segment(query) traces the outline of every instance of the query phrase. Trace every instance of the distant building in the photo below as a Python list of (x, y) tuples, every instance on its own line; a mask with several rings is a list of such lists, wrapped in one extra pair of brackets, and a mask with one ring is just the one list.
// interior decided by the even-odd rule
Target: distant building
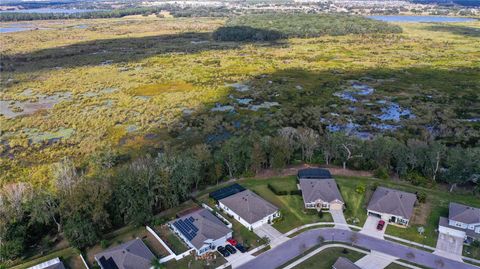
[(212, 251), (216, 251), (216, 248), (226, 244), (226, 240), (232, 237), (232, 230), (227, 227), (223, 222), (206, 209), (201, 209), (188, 214), (168, 223), (170, 227), (187, 245), (196, 250), (197, 255), (199, 256)]
[(65, 269), (64, 265), (61, 260), (57, 257), (57, 258), (52, 259), (34, 266), (27, 268), (30, 269)]
[(388, 188), (382, 187), (378, 187), (373, 194), (367, 208), (368, 214), (369, 215), (378, 217), (388, 222), (408, 226), (409, 222), (414, 210), (414, 208), (417, 198), (415, 194), (410, 193)]
[(331, 176), (327, 169), (312, 168), (310, 169), (303, 169), (298, 172), (298, 176), (299, 188), (301, 189), (304, 202), (305, 208), (315, 209), (319, 210), (324, 209), (328, 210), (331, 209), (343, 209), (344, 203), (343, 199), (338, 188), (335, 180)]
[(343, 257), (339, 257), (336, 261), (332, 267), (332, 269), (361, 269), (361, 268), (348, 259)]
[(439, 232), (458, 237), (463, 238), (468, 242), (474, 240), (480, 240), (480, 208), (471, 207), (466, 205), (451, 202), (449, 206), (449, 218), (440, 217), (439, 228)]
[(95, 259), (99, 265), (103, 269), (147, 269), (151, 268), (151, 264), (152, 260), (157, 258), (155, 256), (144, 243), (143, 241), (138, 238), (122, 244), (111, 248), (105, 251), (95, 255)]
[(225, 210), (226, 213), (232, 216), (243, 225), (249, 229), (254, 229), (268, 223), (272, 222), (276, 218), (280, 216), (280, 213), (277, 207), (262, 198), (250, 190), (245, 190), (218, 200), (218, 204), (221, 209)]

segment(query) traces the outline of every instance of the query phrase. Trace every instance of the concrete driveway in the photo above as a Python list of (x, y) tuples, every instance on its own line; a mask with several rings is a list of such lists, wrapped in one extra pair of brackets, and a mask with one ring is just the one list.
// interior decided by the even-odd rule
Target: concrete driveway
[(384, 238), (384, 234), (388, 224), (386, 221), (384, 227), (382, 231), (377, 230), (377, 225), (380, 219), (380, 218), (373, 216), (368, 216), (366, 221), (360, 233), (382, 239)]
[(374, 251), (371, 252), (371, 253), (365, 256), (359, 260), (355, 262), (356, 265), (363, 269), (382, 269), (386, 267), (393, 262), (396, 258), (392, 256), (380, 252)]
[(232, 254), (228, 257), (224, 257), (232, 267), (232, 268), (236, 268), (245, 263), (255, 258), (254, 256), (248, 253), (249, 252), (242, 253), (239, 251), (238, 251), (234, 254)]
[[(330, 209), (330, 214), (331, 214), (334, 221), (336, 223), (335, 228), (344, 229), (348, 229), (349, 231), (349, 227), (347, 225), (346, 218), (345, 220), (344, 214), (342, 209)], [(345, 224), (343, 225), (336, 225), (338, 224)]]
[(463, 248), (463, 238), (450, 235), (442, 233), (440, 233), (437, 240), (436, 251), (435, 249), (434, 253), (442, 256), (448, 257), (451, 259), (462, 261), (462, 257), (461, 259)]
[(257, 234), (260, 238), (267, 237), (270, 239), (270, 243), (271, 247), (273, 247), (284, 242), (289, 239), (289, 238), (285, 236), (269, 224), (265, 224), (253, 230), (255, 234)]

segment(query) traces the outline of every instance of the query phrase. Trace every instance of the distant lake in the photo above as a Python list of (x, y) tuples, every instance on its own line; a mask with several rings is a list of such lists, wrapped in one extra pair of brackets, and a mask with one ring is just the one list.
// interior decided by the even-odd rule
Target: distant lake
[(389, 22), (444, 22), (469, 22), (474, 21), (477, 19), (469, 18), (456, 17), (434, 16), (390, 16), (377, 15), (373, 16), (368, 16), (368, 18)]
[(19, 32), (23, 31), (32, 30), (31, 28), (12, 27), (6, 27), (4, 28), (0, 28), (0, 33), (6, 33)]
[(103, 11), (105, 10), (93, 9), (66, 9), (46, 8), (39, 8), (37, 9), (26, 9), (16, 10), (0, 11), (0, 13), (55, 13), (70, 14), (88, 12)]

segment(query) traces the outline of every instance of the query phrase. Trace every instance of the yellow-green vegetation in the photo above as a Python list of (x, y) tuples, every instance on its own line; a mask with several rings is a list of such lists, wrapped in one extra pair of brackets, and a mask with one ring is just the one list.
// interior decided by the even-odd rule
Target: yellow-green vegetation
[[(1, 100), (33, 100), (39, 96), (68, 91), (73, 97), (43, 112), (21, 117), (1, 118), (1, 182), (28, 181), (49, 184), (50, 173), (36, 173), (63, 156), (71, 156), (81, 161), (87, 155), (113, 147), (119, 148), (120, 152), (131, 153), (140, 152), (181, 133), (185, 111), (207, 114), (208, 122), (199, 117), (203, 134), (211, 133), (220, 123), (248, 116), (247, 122), (258, 123), (258, 129), (278, 122), (267, 122), (262, 111), (239, 110), (239, 114), (228, 120), (222, 113), (208, 113), (208, 108), (217, 102), (232, 103), (228, 95), (280, 102), (284, 124), (296, 120), (296, 106), (306, 107), (331, 120), (335, 120), (327, 113), (347, 113), (346, 104), (332, 105), (340, 100), (331, 95), (349, 79), (367, 79), (375, 86), (377, 98), (388, 96), (402, 105), (410, 107), (417, 118), (408, 121), (411, 130), (429, 123), (434, 117), (454, 128), (443, 135), (453, 142), (477, 136), (478, 123), (450, 120), (474, 118), (478, 103), (479, 41), (475, 34), (480, 22), (446, 25), (404, 24), (402, 34), (370, 34), (283, 40), (281, 44), (217, 42), (211, 39), (210, 33), (223, 24), (223, 19), (198, 18), (192, 19), (149, 18), (140, 18), (55, 21), (34, 22), (39, 26), (51, 29), (6, 34), (2, 34), (2, 85)], [(29, 142), (28, 130), (35, 129), (41, 132), (57, 132), (59, 128), (72, 131), (55, 143), (44, 141)], [(250, 93), (233, 92), (225, 83), (246, 82), (256, 90)], [(88, 25), (84, 30), (73, 26), (80, 24)], [(21, 94), (30, 89), (32, 96)], [(294, 89), (297, 84), (304, 90)]]

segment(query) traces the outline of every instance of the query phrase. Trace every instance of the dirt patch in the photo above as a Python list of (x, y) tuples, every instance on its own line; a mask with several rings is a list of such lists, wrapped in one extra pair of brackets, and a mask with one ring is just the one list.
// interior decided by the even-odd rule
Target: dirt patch
[(328, 169), (332, 175), (337, 176), (351, 176), (372, 177), (374, 173), (367, 171), (360, 171), (356, 170), (344, 169), (339, 167), (331, 166), (325, 166), (327, 165), (320, 166), (304, 164), (298, 165), (290, 165), (285, 168), (280, 170), (272, 169), (265, 169), (259, 172), (255, 177), (259, 179), (264, 179), (274, 177), (280, 177), (296, 175), (300, 169), (318, 167)]
[(147, 233), (146, 237), (143, 240), (150, 250), (155, 254), (157, 258), (169, 256), (170, 254), (163, 246), (151, 233)]
[(431, 202), (427, 200), (425, 203), (421, 203), (416, 207), (415, 207), (413, 216), (411, 220), (412, 225), (413, 224), (422, 225), (426, 225), (427, 223), (427, 219), (430, 215), (431, 211)]

